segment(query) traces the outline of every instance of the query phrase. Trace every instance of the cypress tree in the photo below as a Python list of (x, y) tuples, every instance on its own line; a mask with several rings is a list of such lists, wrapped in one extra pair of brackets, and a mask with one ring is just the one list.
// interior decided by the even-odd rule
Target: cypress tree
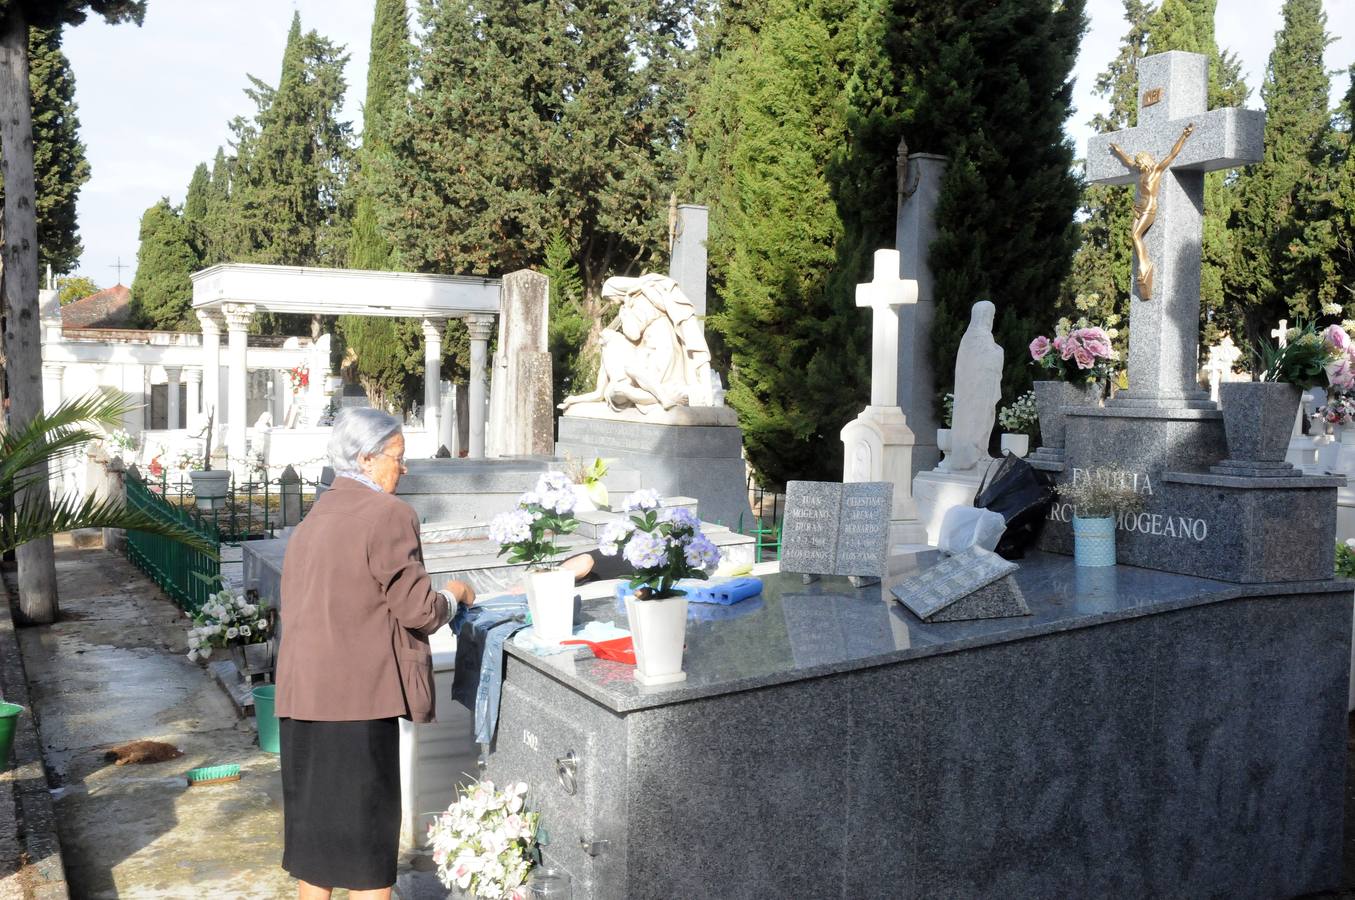
[[(369, 174), (378, 161), (389, 157), (389, 134), (393, 117), (404, 110), (409, 84), (412, 56), (405, 0), (376, 0), (371, 37), (361, 152), (351, 188), (357, 197), (346, 257), (349, 268), (392, 270), (392, 249), (377, 220), (375, 187)], [(422, 388), (422, 324), (415, 320), (378, 317), (342, 316), (338, 324), (369, 400), (378, 406), (405, 407)]]
[(599, 362), (596, 355), (587, 353), (586, 343), (591, 325), (583, 310), (583, 283), (573, 259), (574, 253), (558, 230), (547, 245), (541, 271), (549, 280), (550, 319), (549, 324), (549, 348), (552, 355), (554, 403), (559, 404), (566, 396), (591, 390), (595, 382)]
[(342, 73), (348, 57), (340, 48), (313, 31), (303, 34), (298, 12), (290, 28), (277, 89), (253, 79), (254, 89), (248, 92), (259, 107), (254, 123), (237, 123), (237, 166), (230, 197), (245, 236), (242, 258), (246, 261), (295, 265), (322, 265), (338, 263), (343, 257), (330, 241), (333, 229), (347, 229), (339, 197), (351, 158), (350, 124), (337, 118), (345, 86)]
[(845, 232), (827, 173), (836, 151), (847, 139), (846, 81), (855, 57), (855, 3), (850, 0), (771, 0), (759, 28), (731, 28), (725, 55), (717, 61), (696, 109), (703, 111), (693, 124), (693, 140), (702, 148), (690, 157), (712, 209), (709, 257), (720, 278), (720, 293), (708, 322), (728, 347), (732, 364), (727, 401), (738, 411), (747, 456), (763, 482), (778, 485), (792, 478), (834, 479), (841, 475), (841, 446), (836, 432), (858, 410), (868, 384), (868, 358), (850, 338), (861, 315), (853, 306), (847, 318), (836, 308), (828, 279), (837, 262)]
[[(1149, 54), (1178, 50), (1206, 55), (1209, 75), (1208, 106), (1214, 108), (1243, 105), (1250, 93), (1240, 75), (1240, 63), (1234, 54), (1222, 52), (1215, 41), (1214, 21), (1216, 0), (1165, 0), (1149, 22)], [(1206, 175), (1202, 241), (1201, 312), (1203, 338), (1206, 343), (1213, 343), (1225, 328), (1236, 328), (1234, 317), (1225, 304), (1224, 275), (1233, 260), (1234, 251), (1228, 225), (1233, 202), (1228, 172), (1213, 172)], [(1133, 188), (1118, 188), (1132, 197)]]
[(686, 98), (696, 0), (626, 0), (611, 4), (563, 4), (534, 0), (459, 0), (421, 6), (423, 41), (416, 62), (416, 88), (392, 132), (390, 164), (377, 166), (379, 218), (393, 241), (401, 268), (461, 274), (503, 272), (540, 264), (556, 228), (575, 251), (590, 319), (604, 318), (599, 289), (607, 277), (659, 266), (666, 252), (668, 198), (676, 182)]
[(186, 192), (182, 215), (183, 221), (188, 228), (195, 255), (200, 265), (206, 256), (206, 226), (210, 201), (210, 173), (205, 163), (199, 163), (195, 168)]
[[(76, 205), (80, 188), (90, 179), (90, 169), (79, 134), (74, 77), (67, 58), (61, 51), (61, 27), (30, 27), (28, 36), (35, 186), (39, 273), (49, 266), (57, 273), (67, 273), (75, 267), (83, 248), (79, 237)], [(4, 198), (3, 183), (0, 179), (0, 203)]]
[(1008, 400), (1028, 389), (1033, 377), (1027, 349), (1031, 337), (1047, 328), (1078, 241), (1074, 217), (1082, 185), (1072, 172), (1073, 148), (1061, 129), (1071, 109), (1071, 74), (1085, 22), (1081, 0), (1052, 4), (959, 0), (948, 15), (937, 16), (930, 3), (908, 2), (899, 23), (909, 37), (892, 61), (899, 68), (914, 66), (904, 82), (902, 123), (911, 146), (950, 157), (936, 212), (938, 235), (929, 252), (937, 302), (932, 341), (939, 393), (950, 391), (956, 352), (974, 302), (989, 298), (998, 308), (994, 337), (1006, 349), (1003, 394)]
[[(1064, 282), (1060, 306), (1071, 313), (1084, 314), (1097, 323), (1127, 323), (1130, 301), (1129, 287), (1132, 271), (1132, 246), (1130, 238), (1133, 214), (1133, 191), (1105, 185), (1087, 185), (1083, 191), (1079, 229), (1080, 245), (1074, 257), (1070, 274)], [(1094, 94), (1110, 99), (1109, 112), (1095, 115), (1089, 124), (1099, 133), (1122, 130), (1137, 125), (1137, 63), (1147, 52), (1149, 18), (1154, 11), (1146, 0), (1124, 0), (1124, 17), (1129, 26), (1114, 60), (1096, 77)], [(1127, 347), (1127, 329), (1118, 327), (1115, 344), (1123, 353)]]
[(164, 198), (147, 209), (141, 220), (137, 271), (131, 287), (131, 306), (134, 316), (143, 326), (161, 330), (174, 330), (186, 325), (191, 318), (192, 287), (189, 275), (197, 267), (197, 257), (192, 246), (189, 229), (178, 211), (169, 202), (168, 198)]
[(1271, 54), (1261, 92), (1267, 113), (1263, 160), (1239, 177), (1236, 189), (1237, 202), (1231, 221), (1235, 244), (1235, 262), (1228, 272), (1227, 287), (1231, 304), (1238, 310), (1252, 341), (1268, 332), (1279, 317), (1315, 318), (1320, 312), (1317, 286), (1292, 283), (1286, 288), (1284, 275), (1291, 244), (1301, 229), (1294, 217), (1299, 188), (1307, 180), (1315, 152), (1325, 142), (1330, 125), (1328, 107), (1330, 81), (1323, 64), (1323, 51), (1330, 42), (1321, 0), (1285, 0), (1282, 26)]
[(1284, 282), (1286, 293), (1307, 309), (1327, 315), (1341, 315), (1344, 319), (1355, 318), (1355, 235), (1355, 115), (1355, 67), (1351, 67), (1350, 87), (1336, 114), (1334, 123), (1310, 154), (1310, 165), (1296, 193), (1295, 209), (1284, 259)]
[(201, 227), (200, 263), (205, 267), (232, 260), (241, 253), (240, 234), (231, 200), (232, 186), (233, 160), (228, 158), (223, 148), (218, 147), (213, 161), (207, 186)]

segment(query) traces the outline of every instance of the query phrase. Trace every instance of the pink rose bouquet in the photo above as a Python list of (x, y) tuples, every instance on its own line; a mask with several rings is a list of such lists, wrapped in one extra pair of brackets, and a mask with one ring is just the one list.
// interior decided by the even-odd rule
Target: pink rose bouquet
[(1105, 382), (1112, 378), (1118, 367), (1118, 355), (1112, 345), (1112, 336), (1104, 329), (1082, 320), (1074, 325), (1065, 320), (1057, 326), (1053, 338), (1042, 335), (1035, 338), (1029, 345), (1032, 362), (1049, 374), (1050, 378), (1072, 382)]

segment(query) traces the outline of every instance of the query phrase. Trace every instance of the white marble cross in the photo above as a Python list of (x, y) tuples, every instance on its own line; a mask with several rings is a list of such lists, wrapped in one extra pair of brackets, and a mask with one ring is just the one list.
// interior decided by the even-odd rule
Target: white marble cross
[(1155, 266), (1151, 301), (1139, 295), (1139, 259), (1131, 281), (1129, 388), (1116, 402), (1124, 405), (1211, 406), (1197, 382), (1204, 173), (1260, 161), (1263, 148), (1264, 112), (1232, 108), (1207, 111), (1207, 59), (1202, 55), (1175, 51), (1142, 58), (1137, 65), (1140, 94), (1137, 127), (1093, 137), (1088, 143), (1086, 173), (1089, 184), (1135, 184), (1143, 173), (1125, 164), (1110, 148), (1114, 143), (1132, 158), (1144, 152), (1153, 166), (1159, 165), (1180, 141), (1179, 153), (1163, 173), (1155, 198), (1136, 196), (1136, 219), (1151, 201), (1156, 205), (1146, 237), (1147, 256)]
[(1274, 329), (1270, 332), (1271, 336), (1277, 340), (1279, 349), (1287, 347), (1287, 340), (1288, 322), (1286, 318), (1279, 320), (1278, 328)]
[(884, 249), (875, 251), (873, 282), (856, 285), (856, 306), (872, 308), (873, 312), (871, 406), (898, 406), (898, 383), (899, 307), (905, 304), (918, 302), (918, 283), (914, 280), (905, 280), (900, 277), (900, 251)]

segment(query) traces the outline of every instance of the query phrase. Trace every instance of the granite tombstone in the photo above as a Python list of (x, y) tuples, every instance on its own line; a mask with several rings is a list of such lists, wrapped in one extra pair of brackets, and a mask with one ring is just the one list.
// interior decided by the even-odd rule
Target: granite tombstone
[(894, 485), (886, 482), (848, 483), (792, 481), (787, 484), (786, 506), (782, 530), (781, 570), (807, 576), (848, 575), (858, 587), (876, 581), (886, 574), (888, 563), (889, 519)]

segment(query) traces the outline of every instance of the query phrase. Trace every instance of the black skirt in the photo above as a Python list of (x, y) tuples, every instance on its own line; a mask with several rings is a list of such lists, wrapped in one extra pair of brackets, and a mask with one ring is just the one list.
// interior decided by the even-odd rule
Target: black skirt
[(392, 886), (396, 880), (401, 804), (398, 719), (327, 722), (282, 718), (279, 723), (284, 815), (284, 841), (283, 868), (294, 877), (319, 887), (371, 890)]

